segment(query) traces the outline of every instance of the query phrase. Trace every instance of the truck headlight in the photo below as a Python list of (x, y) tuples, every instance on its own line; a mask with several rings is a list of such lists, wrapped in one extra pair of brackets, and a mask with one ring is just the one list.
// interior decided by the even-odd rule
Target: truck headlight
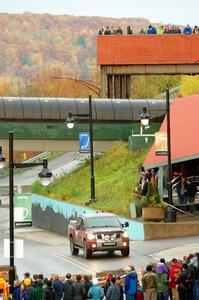
[(127, 238), (128, 238), (128, 234), (127, 231), (125, 231), (122, 233), (122, 237)]
[(88, 233), (87, 236), (88, 240), (92, 240), (96, 239), (96, 236), (93, 234), (92, 233)]

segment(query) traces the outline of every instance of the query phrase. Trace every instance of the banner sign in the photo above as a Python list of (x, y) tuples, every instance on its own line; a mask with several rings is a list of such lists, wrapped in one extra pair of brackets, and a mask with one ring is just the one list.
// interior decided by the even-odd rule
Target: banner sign
[(156, 132), (155, 135), (155, 142), (156, 152), (155, 152), (157, 156), (167, 156), (167, 133), (165, 132)]
[[(14, 254), (15, 258), (24, 258), (24, 241), (21, 239), (15, 239), (14, 242)], [(4, 256), (5, 258), (9, 258), (10, 256), (10, 240), (8, 239), (4, 239)]]
[(28, 193), (26, 193), (16, 194), (15, 192), (14, 197), (14, 220), (15, 224), (18, 223), (32, 223), (32, 194)]
[(90, 151), (90, 136), (89, 132), (80, 132), (79, 135), (79, 139), (80, 147), (79, 152), (82, 153), (89, 153)]

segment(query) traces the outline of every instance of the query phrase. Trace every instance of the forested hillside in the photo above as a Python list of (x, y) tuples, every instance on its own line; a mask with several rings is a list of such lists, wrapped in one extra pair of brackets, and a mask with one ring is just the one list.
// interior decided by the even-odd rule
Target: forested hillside
[[(38, 14), (25, 13), (21, 14), (5, 14), (0, 14), (0, 96), (32, 96), (55, 97), (86, 97), (90, 94), (95, 97), (99, 97), (99, 71), (97, 67), (96, 46), (96, 37), (100, 28), (108, 26), (121, 27), (125, 34), (128, 24), (132, 27), (134, 33), (138, 33), (141, 28), (147, 28), (149, 24), (148, 20), (141, 18), (125, 18), (121, 19), (100, 17), (89, 17), (62, 15)], [(156, 76), (138, 77), (133, 81), (131, 97), (138, 98), (153, 97), (164, 91), (166, 86), (175, 86), (179, 84), (179, 78), (160, 78)], [(76, 79), (88, 80), (95, 85), (90, 88), (82, 82)]]
[(149, 21), (142, 19), (117, 19), (97, 17), (79, 17), (64, 15), (59, 16), (47, 14), (37, 14), (25, 13), (23, 14), (0, 14), (0, 76), (16, 76), (22, 78), (30, 78), (35, 75), (42, 72), (46, 73), (51, 72), (58, 74), (63, 73), (70, 77), (75, 77), (85, 79), (95, 79), (96, 67), (96, 35), (100, 27), (108, 25), (117, 27), (120, 26), (126, 31), (126, 26), (131, 25), (135, 31), (141, 28), (148, 25)]

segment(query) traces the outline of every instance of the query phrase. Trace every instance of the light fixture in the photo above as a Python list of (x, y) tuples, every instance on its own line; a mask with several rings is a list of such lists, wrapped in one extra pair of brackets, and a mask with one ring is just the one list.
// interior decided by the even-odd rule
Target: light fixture
[(68, 117), (66, 120), (67, 127), (70, 129), (74, 128), (75, 120), (71, 112), (69, 112)]
[(0, 145), (0, 168), (1, 170), (4, 166), (6, 160), (5, 156), (3, 156), (2, 152), (2, 148)]
[(149, 115), (146, 110), (146, 107), (143, 107), (143, 111), (140, 115), (140, 119), (141, 123), (144, 127), (147, 127), (149, 124)]
[(47, 186), (51, 181), (52, 176), (53, 176), (51, 171), (48, 168), (47, 164), (47, 160), (43, 160), (43, 168), (39, 174), (38, 175), (40, 179), (40, 181), (43, 186)]

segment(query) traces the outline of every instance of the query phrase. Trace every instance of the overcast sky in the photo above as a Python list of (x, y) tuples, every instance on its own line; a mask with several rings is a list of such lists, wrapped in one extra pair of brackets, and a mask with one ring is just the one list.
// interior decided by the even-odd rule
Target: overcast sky
[(0, 12), (19, 13), (26, 11), (37, 13), (66, 14), (72, 15), (91, 16), (124, 17), (143, 17), (148, 19), (152, 22), (156, 22), (180, 24), (190, 24), (192, 25), (199, 24), (199, 0), (168, 0), (164, 1), (158, 0), (1, 0), (0, 7)]

